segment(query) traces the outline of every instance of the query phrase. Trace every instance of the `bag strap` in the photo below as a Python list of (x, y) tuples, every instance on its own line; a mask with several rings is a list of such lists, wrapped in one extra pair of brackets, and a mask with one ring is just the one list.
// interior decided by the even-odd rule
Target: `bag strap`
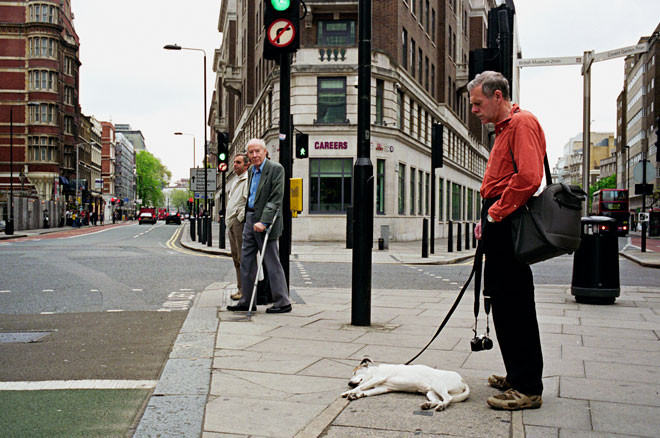
[[(477, 284), (480, 286), (481, 281), (481, 262), (483, 254), (482, 241), (480, 240), (477, 246), (473, 266), (468, 278), (463, 286), (449, 311), (433, 336), (427, 344), (413, 357), (404, 364), (408, 365), (420, 356), (431, 344), (438, 336), (445, 326), (456, 309), (469, 285), (473, 277), (477, 272), (478, 283), (475, 284), (475, 296), (477, 296)], [(478, 301), (475, 304), (475, 318), (478, 313)], [(488, 311), (490, 307), (488, 304)]]
[[(552, 181), (551, 172), (547, 156), (547, 152), (544, 156), (544, 168), (546, 183), (546, 185), (551, 185)], [(509, 151), (511, 155), (515, 173), (518, 173), (518, 169), (516, 165), (514, 156), (511, 148), (509, 148)]]

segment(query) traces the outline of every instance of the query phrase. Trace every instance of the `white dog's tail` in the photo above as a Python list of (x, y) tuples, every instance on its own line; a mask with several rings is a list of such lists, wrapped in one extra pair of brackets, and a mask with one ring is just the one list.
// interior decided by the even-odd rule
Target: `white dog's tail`
[(452, 402), (460, 402), (465, 400), (469, 397), (470, 393), (470, 391), (469, 386), (464, 382), (466, 381), (461, 380), (461, 381), (463, 385), (463, 391), (457, 394), (451, 394), (452, 398)]

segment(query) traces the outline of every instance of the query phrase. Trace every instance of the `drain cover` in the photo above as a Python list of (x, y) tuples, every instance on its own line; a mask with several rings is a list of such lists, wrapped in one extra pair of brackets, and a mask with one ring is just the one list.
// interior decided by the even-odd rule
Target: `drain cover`
[(51, 332), (6, 332), (4, 333), (0, 333), (0, 343), (27, 343), (38, 342), (43, 338), (51, 334)]

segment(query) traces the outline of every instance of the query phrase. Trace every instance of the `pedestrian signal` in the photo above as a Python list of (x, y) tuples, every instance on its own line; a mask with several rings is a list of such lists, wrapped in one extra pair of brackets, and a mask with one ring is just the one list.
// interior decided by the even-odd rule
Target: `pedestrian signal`
[(308, 138), (308, 134), (300, 133), (296, 133), (296, 152), (295, 156), (300, 159), (309, 158), (308, 142), (309, 144)]
[(218, 132), (218, 169), (223, 172), (227, 170), (229, 165), (229, 134), (226, 132)]

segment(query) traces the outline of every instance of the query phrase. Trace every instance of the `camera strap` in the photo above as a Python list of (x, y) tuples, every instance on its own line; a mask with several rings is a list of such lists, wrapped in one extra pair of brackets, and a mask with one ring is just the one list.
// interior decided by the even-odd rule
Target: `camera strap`
[[(478, 314), (479, 308), (478, 298), (480, 293), (481, 283), (482, 260), (483, 254), (482, 241), (480, 239), (477, 245), (472, 269), (467, 280), (463, 286), (449, 311), (433, 336), (427, 344), (413, 357), (404, 364), (408, 365), (420, 356), (426, 350), (442, 331), (459, 304), (472, 279), (475, 274), (478, 279), (475, 284), (475, 319)], [(488, 315), (490, 308), (490, 303), (489, 301), (485, 305), (486, 311)], [(476, 332), (476, 321), (475, 323), (475, 334)]]

